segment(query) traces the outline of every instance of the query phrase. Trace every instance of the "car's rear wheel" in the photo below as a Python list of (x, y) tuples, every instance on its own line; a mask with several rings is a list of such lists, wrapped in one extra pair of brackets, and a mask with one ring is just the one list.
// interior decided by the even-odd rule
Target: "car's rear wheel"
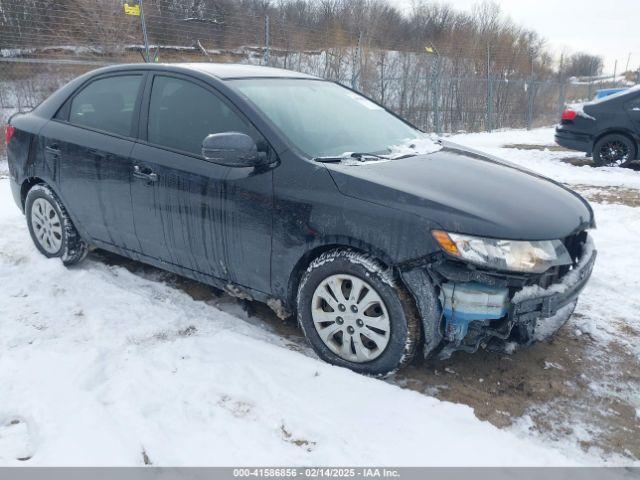
[(309, 266), (299, 286), (297, 304), (298, 320), (307, 338), (320, 358), (330, 363), (346, 367), (359, 373), (377, 376), (386, 376), (401, 368), (412, 360), (419, 342), (419, 321), (409, 296), (393, 279), (390, 273), (369, 256), (347, 250), (336, 250), (322, 254)]
[(25, 203), (25, 210), (29, 232), (34, 243), (40, 252), (48, 258), (60, 257), (65, 265), (76, 264), (85, 258), (88, 251), (88, 245), (83, 241), (68, 215), (64, 207), (51, 188), (43, 184), (38, 184), (28, 191)]
[(593, 158), (596, 165), (600, 167), (609, 166), (623, 166), (631, 161), (635, 158), (636, 150), (636, 146), (634, 142), (626, 136), (619, 134), (611, 134), (603, 137), (595, 143), (593, 154)]

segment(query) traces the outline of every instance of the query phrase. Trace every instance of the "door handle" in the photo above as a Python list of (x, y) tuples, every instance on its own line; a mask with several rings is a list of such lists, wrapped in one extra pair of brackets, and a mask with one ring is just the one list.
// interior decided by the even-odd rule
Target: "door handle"
[(108, 154), (95, 149), (88, 149), (88, 153), (89, 155), (97, 158), (98, 159), (106, 159), (108, 156)]
[(158, 178), (157, 174), (153, 172), (150, 168), (146, 167), (142, 167), (137, 165), (134, 166), (133, 177), (145, 180), (149, 182), (157, 182)]
[(633, 106), (632, 111), (640, 112), (640, 107), (634, 107)]
[(61, 151), (58, 146), (54, 144), (52, 145), (45, 146), (45, 151), (48, 153), (50, 153), (56, 156), (59, 156), (61, 153)]

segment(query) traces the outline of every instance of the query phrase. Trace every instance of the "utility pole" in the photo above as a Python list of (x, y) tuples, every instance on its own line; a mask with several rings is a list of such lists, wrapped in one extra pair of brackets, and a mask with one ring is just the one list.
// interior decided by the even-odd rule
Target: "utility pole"
[(629, 65), (632, 54), (631, 51), (628, 55), (628, 56), (625, 69), (625, 73), (629, 71)]
[(618, 60), (616, 59), (614, 63), (614, 67), (613, 82), (615, 82), (616, 81), (617, 69)]
[(141, 21), (143, 34), (145, 50), (146, 62), (150, 64), (150, 52), (148, 38), (146, 22), (144, 13), (143, 0), (139, 0)]

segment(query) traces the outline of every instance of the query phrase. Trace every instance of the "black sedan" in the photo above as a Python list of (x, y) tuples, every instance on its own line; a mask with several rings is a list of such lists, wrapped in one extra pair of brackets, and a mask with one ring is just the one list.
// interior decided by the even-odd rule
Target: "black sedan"
[(623, 91), (582, 105), (569, 108), (562, 113), (561, 123), (556, 127), (555, 141), (560, 145), (567, 148), (584, 152), (588, 155), (593, 155), (593, 159), (596, 166), (626, 166), (638, 158), (640, 153), (640, 85)]
[(561, 185), (499, 159), (434, 140), (374, 102), (347, 88), (310, 76), (277, 69), (237, 65), (185, 64), (181, 65), (132, 65), (103, 68), (75, 79), (30, 113), (13, 116), (6, 128), (11, 185), (15, 201), (24, 212), (32, 239), (43, 256), (60, 258), (67, 266), (82, 261), (90, 247), (97, 247), (207, 283), (239, 297), (265, 302), (284, 318), (295, 314), (311, 345), (322, 359), (369, 375), (388, 375), (409, 362), (417, 354), (447, 356), (458, 350), (473, 352), (481, 346), (499, 347), (506, 342), (532, 343), (541, 321), (559, 325), (570, 316), (597, 255), (586, 231), (594, 226), (593, 212), (586, 200)]

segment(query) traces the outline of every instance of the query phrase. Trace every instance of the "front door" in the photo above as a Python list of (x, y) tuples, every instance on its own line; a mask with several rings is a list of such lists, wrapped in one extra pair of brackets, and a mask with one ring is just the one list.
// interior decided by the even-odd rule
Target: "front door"
[(142, 116), (144, 126), (139, 143), (135, 145), (132, 154), (134, 173), (132, 196), (136, 232), (144, 254), (159, 260), (255, 289), (268, 292), (270, 287), (272, 171), (255, 172), (253, 168), (237, 169), (216, 164), (204, 159), (201, 153), (202, 142), (207, 135), (229, 131), (244, 132), (259, 141), (259, 134), (238, 112), (207, 85), (176, 75), (158, 75), (148, 81), (147, 94), (149, 108)]
[(640, 136), (640, 94), (635, 99), (626, 104), (626, 108), (628, 113), (635, 128), (636, 133)]
[(133, 149), (139, 99), (142, 92), (142, 73), (103, 77), (92, 81), (67, 102), (57, 117), (48, 123), (43, 130), (45, 160), (57, 162), (57, 180), (63, 200), (74, 217), (95, 243), (101, 243), (136, 251), (140, 248), (134, 230), (130, 188), (130, 177), (131, 167), (130, 154)]

